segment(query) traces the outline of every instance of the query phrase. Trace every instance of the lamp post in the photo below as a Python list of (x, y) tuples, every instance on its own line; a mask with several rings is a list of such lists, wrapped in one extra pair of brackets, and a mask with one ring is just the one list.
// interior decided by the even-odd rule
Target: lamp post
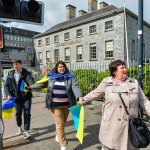
[(125, 0), (123, 0), (124, 6), (124, 18), (125, 32), (125, 39), (126, 51), (127, 65), (128, 69), (129, 67), (129, 55), (128, 46), (128, 42), (127, 29), (126, 16), (126, 9)]
[(143, 0), (138, 0), (138, 80), (139, 84), (143, 90), (142, 72), (143, 70)]
[(4, 27), (0, 26), (0, 149), (4, 148), (3, 147), (3, 128), (2, 113), (2, 97), (1, 82), (2, 73), (1, 58), (1, 48), (3, 48), (3, 28)]

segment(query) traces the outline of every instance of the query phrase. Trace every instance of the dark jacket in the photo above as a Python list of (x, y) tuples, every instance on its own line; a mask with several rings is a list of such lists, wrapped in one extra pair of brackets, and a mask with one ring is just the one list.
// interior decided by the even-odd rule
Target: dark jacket
[[(64, 82), (66, 87), (67, 93), (69, 100), (69, 107), (71, 107), (75, 105), (76, 105), (77, 99), (82, 96), (79, 86), (77, 84), (76, 80), (73, 78), (66, 78)], [(46, 106), (49, 110), (50, 109), (52, 96), (53, 88), (54, 84), (56, 80), (55, 79), (53, 80), (47, 80), (49, 81), (43, 84), (35, 84), (31, 86), (31, 87), (36, 89), (48, 87), (48, 90), (46, 94)]]
[(23, 102), (28, 99), (31, 99), (32, 95), (32, 94), (29, 90), (28, 92), (20, 91), (20, 88), (22, 80), (24, 80), (28, 87), (29, 86), (33, 84), (34, 84), (34, 80), (33, 77), (32, 77), (30, 72), (23, 68), (21, 74), (21, 76), (18, 83), (18, 87), (17, 85), (14, 77), (15, 70), (13, 70), (9, 72), (6, 80), (5, 89), (6, 96), (10, 96), (9, 95), (13, 97), (16, 97), (16, 103), (20, 103)]

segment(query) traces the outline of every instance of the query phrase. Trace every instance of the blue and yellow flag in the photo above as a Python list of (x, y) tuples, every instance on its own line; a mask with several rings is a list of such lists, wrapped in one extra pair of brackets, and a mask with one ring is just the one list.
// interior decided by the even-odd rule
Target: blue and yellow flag
[[(45, 84), (43, 83), (48, 82), (49, 77), (47, 75), (42, 78), (42, 79), (37, 81), (36, 84)], [(42, 88), (43, 93), (44, 92), (47, 92), (48, 88)]]
[(16, 99), (17, 98), (13, 97), (12, 98), (7, 100), (2, 106), (2, 118), (4, 119), (5, 118), (10, 119), (13, 112), (14, 114), (15, 110), (15, 103)]
[(27, 88), (26, 90), (27, 86), (27, 85), (23, 79), (21, 82), (20, 89), (20, 91), (28, 92)]
[(84, 130), (84, 106), (76, 105), (68, 109), (71, 111), (74, 122), (74, 129), (78, 131), (77, 132), (76, 136), (81, 144), (83, 144)]
[(0, 84), (5, 85), (5, 81), (6, 82), (2, 77), (1, 82), (2, 83)]

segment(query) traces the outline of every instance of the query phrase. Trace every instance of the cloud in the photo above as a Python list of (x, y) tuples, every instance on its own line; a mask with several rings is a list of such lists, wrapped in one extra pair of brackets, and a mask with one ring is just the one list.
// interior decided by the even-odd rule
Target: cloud
[[(43, 2), (45, 6), (44, 15), (44, 25), (41, 26), (29, 24), (15, 22), (11, 23), (4, 24), (4, 25), (9, 26), (21, 28), (26, 29), (28, 29), (39, 32), (43, 32), (49, 29), (56, 24), (66, 20), (66, 5), (69, 4), (74, 5), (76, 8), (76, 16), (78, 16), (78, 11), (82, 9), (86, 11), (88, 11), (88, 0), (38, 0)], [(138, 0), (126, 0), (125, 3), (127, 8), (132, 11), (136, 14), (138, 14)], [(150, 4), (150, 0), (144, 0), (144, 20), (145, 20), (150, 23), (150, 16), (149, 18), (150, 10), (149, 8)], [(106, 3), (114, 5), (120, 8), (121, 7), (123, 7), (123, 0), (99, 0), (98, 3), (102, 1), (105, 1)]]

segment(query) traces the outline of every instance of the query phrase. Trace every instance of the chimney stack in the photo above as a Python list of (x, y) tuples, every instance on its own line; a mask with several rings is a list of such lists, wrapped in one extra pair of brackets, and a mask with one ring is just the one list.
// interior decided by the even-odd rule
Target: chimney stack
[(82, 16), (87, 14), (87, 12), (83, 10), (80, 10), (79, 12), (79, 16)]
[(72, 5), (70, 5), (70, 4), (66, 6), (66, 16), (67, 20), (69, 20), (76, 17), (76, 7)]
[(88, 12), (91, 12), (97, 10), (97, 0), (88, 0)]
[(103, 1), (104, 2), (100, 2), (99, 5), (99, 9), (102, 9), (110, 5), (108, 5), (108, 4)]

